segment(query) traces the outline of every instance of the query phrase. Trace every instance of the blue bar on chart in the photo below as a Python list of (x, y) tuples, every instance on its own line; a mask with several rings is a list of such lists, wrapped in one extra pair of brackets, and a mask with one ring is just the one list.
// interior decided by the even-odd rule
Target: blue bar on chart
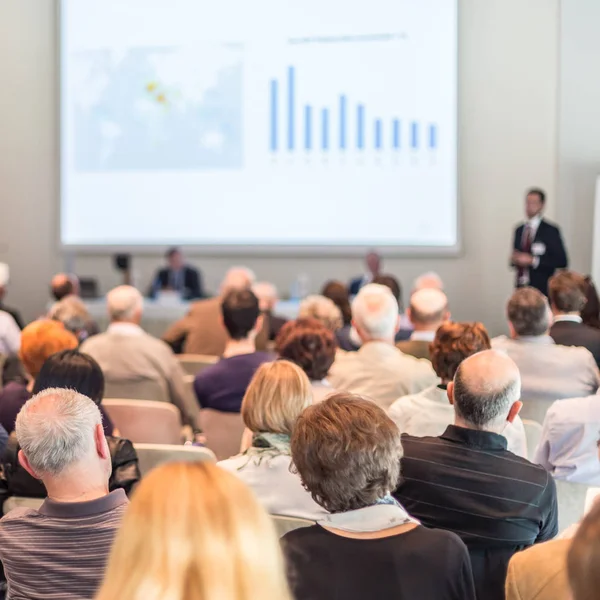
[(339, 134), (339, 143), (340, 149), (344, 150), (346, 147), (346, 95), (341, 95), (339, 99), (339, 114), (340, 120), (339, 125), (340, 129)]
[(393, 149), (400, 149), (400, 123), (399, 119), (393, 119), (392, 126), (393, 132), (392, 139)]
[(288, 150), (294, 150), (294, 122), (295, 92), (295, 70), (293, 66), (289, 66), (288, 69)]
[(416, 122), (412, 122), (411, 127), (411, 146), (413, 149), (417, 149), (419, 144), (418, 135), (418, 123)]
[(272, 152), (276, 152), (278, 144), (277, 143), (277, 114), (278, 92), (278, 84), (277, 80), (271, 80), (271, 106), (270, 125), (271, 129), (270, 146)]
[(322, 149), (327, 151), (329, 144), (329, 111), (327, 108), (323, 108), (321, 113), (322, 119)]
[(311, 150), (312, 144), (311, 134), (312, 130), (312, 122), (311, 124), (312, 116), (312, 108), (310, 105), (306, 105), (304, 110), (305, 120), (305, 133), (304, 142), (305, 150)]
[(357, 105), (357, 148), (360, 150), (364, 149), (364, 127), (365, 111), (363, 105)]
[(437, 129), (435, 125), (434, 124), (430, 124), (429, 129), (429, 148), (431, 149), (435, 149), (437, 144)]
[(382, 150), (382, 123), (381, 119), (375, 119), (374, 124), (374, 140), (375, 150)]

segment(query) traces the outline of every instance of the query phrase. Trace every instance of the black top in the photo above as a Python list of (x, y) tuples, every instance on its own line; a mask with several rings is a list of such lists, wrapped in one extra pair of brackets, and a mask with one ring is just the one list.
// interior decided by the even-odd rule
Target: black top
[(566, 346), (579, 346), (588, 349), (592, 354), (597, 364), (600, 366), (600, 330), (581, 323), (570, 321), (557, 321), (552, 326), (550, 330), (550, 335), (554, 340), (558, 344)]
[(155, 297), (158, 291), (166, 289), (172, 289), (181, 293), (183, 300), (194, 300), (204, 297), (203, 283), (201, 273), (192, 266), (186, 265), (180, 271), (175, 272), (167, 268), (159, 270), (153, 282), (149, 293), (150, 297)]
[(506, 572), (509, 560), (514, 553), (535, 543), (552, 539), (558, 531), (556, 488), (553, 479), (544, 469), (508, 451), (506, 438), (494, 433), (463, 428), (450, 425), (442, 436), (418, 438), (406, 435), (401, 436), (404, 455), (401, 464), (402, 476), (401, 483), (394, 495), (411, 515), (420, 520), (423, 525), (453, 531), (461, 536), (469, 549), (477, 594), (480, 600), (503, 600)]
[[(529, 285), (548, 295), (548, 281), (554, 273), (556, 269), (566, 268), (568, 265), (568, 260), (566, 252), (559, 228), (544, 220), (541, 220), (534, 239), (531, 244), (543, 244), (545, 252), (539, 256), (539, 264), (537, 268), (529, 268)], [(514, 250), (523, 251), (523, 242), (524, 224), (516, 228), (514, 237), (513, 246)]]
[(290, 586), (296, 600), (418, 600), (474, 600), (475, 596), (469, 557), (464, 545), (456, 535), (447, 532), (431, 530), (419, 526), (405, 533), (385, 538), (369, 540), (347, 538), (334, 534), (316, 524), (310, 527), (294, 530), (284, 536), (282, 544), (287, 564)]

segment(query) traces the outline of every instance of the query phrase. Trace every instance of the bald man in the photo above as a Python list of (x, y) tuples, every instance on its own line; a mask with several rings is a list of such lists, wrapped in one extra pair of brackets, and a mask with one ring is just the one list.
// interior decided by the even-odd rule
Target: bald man
[(455, 532), (463, 539), (470, 552), (477, 594), (480, 600), (503, 600), (507, 565), (513, 554), (536, 543), (552, 539), (558, 531), (556, 488), (553, 479), (544, 469), (508, 451), (506, 438), (502, 434), (509, 423), (513, 422), (521, 409), (520, 394), (520, 375), (516, 364), (504, 354), (491, 349), (471, 356), (462, 362), (447, 389), (449, 400), (454, 406), (455, 420), (441, 436), (418, 438), (403, 434), (402, 482), (394, 494), (411, 515), (418, 519), (426, 526)]
[(79, 295), (80, 289), (79, 280), (77, 276), (73, 274), (59, 273), (52, 278), (50, 286), (52, 295), (55, 300), (59, 301), (70, 295)]
[(416, 292), (411, 296), (410, 305), (406, 312), (407, 316), (412, 324), (413, 330), (409, 340), (399, 342), (395, 345), (404, 353), (419, 358), (430, 360), (430, 345), (434, 340), (436, 332), (441, 325), (450, 319), (450, 313), (448, 309), (448, 301), (446, 296), (440, 289), (426, 288)]

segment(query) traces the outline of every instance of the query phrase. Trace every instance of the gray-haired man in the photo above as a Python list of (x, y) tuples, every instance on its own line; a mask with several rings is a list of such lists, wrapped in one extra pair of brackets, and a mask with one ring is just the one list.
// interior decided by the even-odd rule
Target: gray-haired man
[(60, 598), (64, 600), (93, 598), (102, 579), (110, 548), (128, 501), (123, 490), (107, 491), (112, 461), (103, 431), (100, 412), (92, 400), (74, 391), (65, 389), (48, 389), (33, 397), (23, 406), (16, 420), (16, 433), (20, 447), (19, 462), (31, 475), (42, 480), (49, 495), (39, 510), (17, 508), (7, 514), (0, 522), (0, 556), (8, 579), (8, 600)]

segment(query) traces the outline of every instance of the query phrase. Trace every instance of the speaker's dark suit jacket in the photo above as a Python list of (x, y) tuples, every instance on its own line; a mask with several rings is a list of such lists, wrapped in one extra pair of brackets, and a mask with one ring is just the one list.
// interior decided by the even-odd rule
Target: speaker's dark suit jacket
[[(202, 298), (204, 294), (202, 282), (202, 278), (198, 270), (190, 266), (183, 266), (183, 288), (175, 291), (180, 291), (184, 300), (192, 300)], [(151, 297), (154, 297), (158, 291), (169, 288), (171, 284), (171, 270), (165, 267), (158, 272), (154, 280), (150, 294)]]
[[(529, 285), (537, 289), (547, 296), (548, 292), (548, 281), (557, 269), (566, 268), (568, 264), (567, 254), (558, 227), (544, 220), (541, 220), (534, 239), (532, 243), (532, 250), (535, 244), (542, 244), (546, 247), (543, 254), (538, 255), (539, 261), (537, 268), (529, 267)], [(523, 251), (523, 234), (525, 225), (520, 225), (515, 231), (514, 242), (513, 246), (514, 250)], [(518, 275), (516, 285), (519, 286)]]
[(600, 330), (596, 329), (584, 324), (571, 321), (558, 321), (553, 324), (550, 330), (550, 335), (554, 340), (556, 344), (567, 346), (576, 346), (583, 347), (589, 350), (594, 357), (596, 362), (600, 367)]

